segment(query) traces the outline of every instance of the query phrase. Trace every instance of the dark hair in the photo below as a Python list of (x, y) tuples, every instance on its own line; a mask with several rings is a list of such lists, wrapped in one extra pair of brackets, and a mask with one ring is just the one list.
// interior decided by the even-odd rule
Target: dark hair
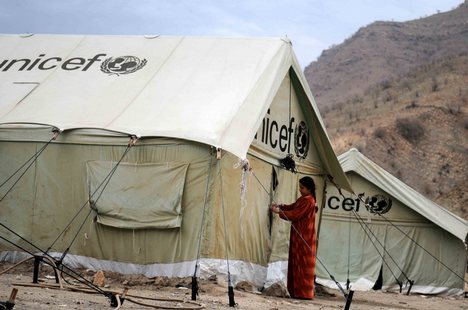
[(304, 177), (299, 180), (300, 184), (301, 184), (305, 187), (310, 190), (311, 193), (315, 200), (316, 198), (315, 190), (316, 191), (315, 183), (311, 177), (305, 176), (307, 177)]

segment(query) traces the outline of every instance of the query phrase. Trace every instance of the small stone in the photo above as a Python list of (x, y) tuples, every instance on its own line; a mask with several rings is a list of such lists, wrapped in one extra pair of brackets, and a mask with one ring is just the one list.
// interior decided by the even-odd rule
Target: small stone
[(106, 280), (104, 274), (102, 270), (100, 270), (94, 275), (93, 284), (100, 287), (104, 287), (106, 283), (105, 284)]
[(272, 285), (264, 289), (262, 292), (263, 295), (279, 297), (290, 297), (289, 293), (286, 287), (283, 282), (277, 282)]
[(212, 282), (216, 282), (217, 280), (217, 276), (216, 275), (212, 275), (207, 279)]
[(248, 292), (253, 292), (257, 291), (256, 287), (253, 284), (253, 283), (246, 281), (242, 281), (238, 283), (237, 283), (235, 288), (237, 289), (235, 290), (240, 290)]

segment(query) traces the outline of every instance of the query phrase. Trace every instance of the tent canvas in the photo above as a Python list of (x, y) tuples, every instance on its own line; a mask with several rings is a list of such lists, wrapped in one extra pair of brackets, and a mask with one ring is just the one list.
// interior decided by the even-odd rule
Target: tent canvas
[[(53, 244), (52, 253), (59, 254), (70, 248), (64, 262), (68, 265), (149, 275), (191, 276), (200, 257), (200, 273), (226, 272), (228, 257), (234, 281), (247, 280), (261, 286), (285, 278), (289, 226), (271, 217), (268, 205), (273, 201), (292, 201), (296, 198), (298, 178), (311, 174), (317, 184), (317, 193), (321, 193), (326, 179), (331, 177), (344, 188), (351, 189), (332, 149), (317, 108), (288, 40), (276, 38), (271, 39), (146, 36), (2, 35), (0, 55), (0, 174), (2, 182), (37, 152), (41, 153), (11, 191), (7, 192), (14, 178), (1, 187), (0, 217), (3, 223), (44, 250)], [(10, 244), (1, 240), (1, 259), (17, 260), (23, 254)], [(296, 160), (297, 174), (281, 168), (278, 161), (291, 153)], [(25, 241), (3, 229), (1, 235), (23, 246)], [(139, 139), (135, 146), (128, 147), (130, 137)], [(53, 130), (61, 131), (56, 140), (51, 140)], [(323, 202), (322, 195), (318, 195), (318, 204)]]
[[(334, 186), (327, 187), (326, 205), (323, 209), (318, 256), (327, 263), (328, 269), (343, 286), (349, 278), (352, 288), (367, 290), (371, 289), (377, 281), (382, 268), (382, 289), (389, 291), (400, 291), (395, 277), (399, 280), (407, 291), (409, 287), (405, 275), (415, 283), (410, 292), (429, 294), (462, 294), (464, 287), (464, 275), (467, 259), (465, 242), (468, 232), (467, 222), (434, 203), (394, 177), (355, 149), (352, 149), (338, 157), (355, 193), (351, 194), (343, 192), (343, 197)], [(330, 286), (335, 284), (328, 280), (328, 274), (319, 266), (317, 273), (318, 282)], [(377, 209), (383, 216), (369, 211), (366, 203)]]

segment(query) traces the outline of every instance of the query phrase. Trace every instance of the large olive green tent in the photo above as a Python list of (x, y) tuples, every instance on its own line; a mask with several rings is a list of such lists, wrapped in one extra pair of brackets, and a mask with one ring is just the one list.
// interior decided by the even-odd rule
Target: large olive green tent
[[(27, 241), (58, 257), (69, 248), (64, 261), (67, 265), (148, 275), (191, 276), (198, 261), (201, 273), (226, 273), (229, 266), (233, 281), (248, 280), (262, 287), (266, 282), (284, 278), (288, 244), (288, 225), (271, 217), (268, 207), (271, 201), (294, 201), (297, 195), (297, 180), (304, 175), (313, 175), (318, 187), (318, 203), (322, 203), (322, 192), (326, 179), (331, 177), (341, 186), (350, 189), (347, 180), (332, 149), (313, 98), (288, 40), (277, 38), (226, 38), (148, 36), (0, 35), (0, 182), (5, 183), (0, 189), (1, 249), (0, 259), (15, 261), (27, 255), (15, 245), (36, 252)], [(291, 153), (298, 173), (280, 167), (279, 162)]]
[[(338, 157), (355, 193), (339, 192), (334, 185), (327, 187), (326, 201), (322, 214), (322, 221), (318, 251), (318, 256), (325, 262), (329, 272), (344, 286), (349, 279), (352, 290), (368, 290), (373, 288), (378, 281), (384, 291), (399, 291), (401, 282), (403, 292), (407, 293), (410, 288), (410, 280), (414, 282), (409, 292), (427, 294), (462, 294), (464, 287), (464, 278), (467, 259), (466, 254), (467, 222), (426, 198), (396, 178), (355, 149), (352, 149)], [(317, 282), (335, 288), (335, 283), (329, 280), (328, 272), (318, 265)]]

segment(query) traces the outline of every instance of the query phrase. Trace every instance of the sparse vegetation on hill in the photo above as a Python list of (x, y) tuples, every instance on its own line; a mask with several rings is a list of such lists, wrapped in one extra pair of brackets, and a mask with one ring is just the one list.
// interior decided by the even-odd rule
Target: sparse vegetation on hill
[[(362, 152), (391, 173), (421, 193), (460, 216), (468, 220), (468, 196), (465, 192), (468, 171), (468, 54), (425, 66), (405, 76), (389, 81), (389, 86), (378, 85), (367, 90), (365, 95), (353, 98), (335, 108), (322, 113), (336, 153), (340, 154), (352, 147), (356, 147)], [(437, 90), (433, 85), (437, 80)]]
[(317, 61), (312, 63), (305, 68), (304, 72), (315, 97), (320, 104), (321, 109), (342, 103), (356, 95), (360, 96), (370, 86), (406, 74), (419, 67), (450, 56), (457, 56), (467, 50), (468, 44), (468, 23), (466, 17), (468, 13), (468, 4), (466, 1), (454, 10), (407, 22), (386, 22), (378, 21), (360, 29), (351, 37), (341, 44), (324, 51)]
[[(305, 69), (336, 153), (340, 154), (354, 146), (385, 169), (419, 192), (463, 218), (468, 219), (468, 195), (465, 190), (468, 177), (468, 53), (468, 3), (466, 2), (455, 10), (404, 23), (390, 23), (378, 22), (360, 30), (344, 43), (325, 52), (317, 61)], [(345, 55), (349, 56), (347, 61), (343, 61)]]

